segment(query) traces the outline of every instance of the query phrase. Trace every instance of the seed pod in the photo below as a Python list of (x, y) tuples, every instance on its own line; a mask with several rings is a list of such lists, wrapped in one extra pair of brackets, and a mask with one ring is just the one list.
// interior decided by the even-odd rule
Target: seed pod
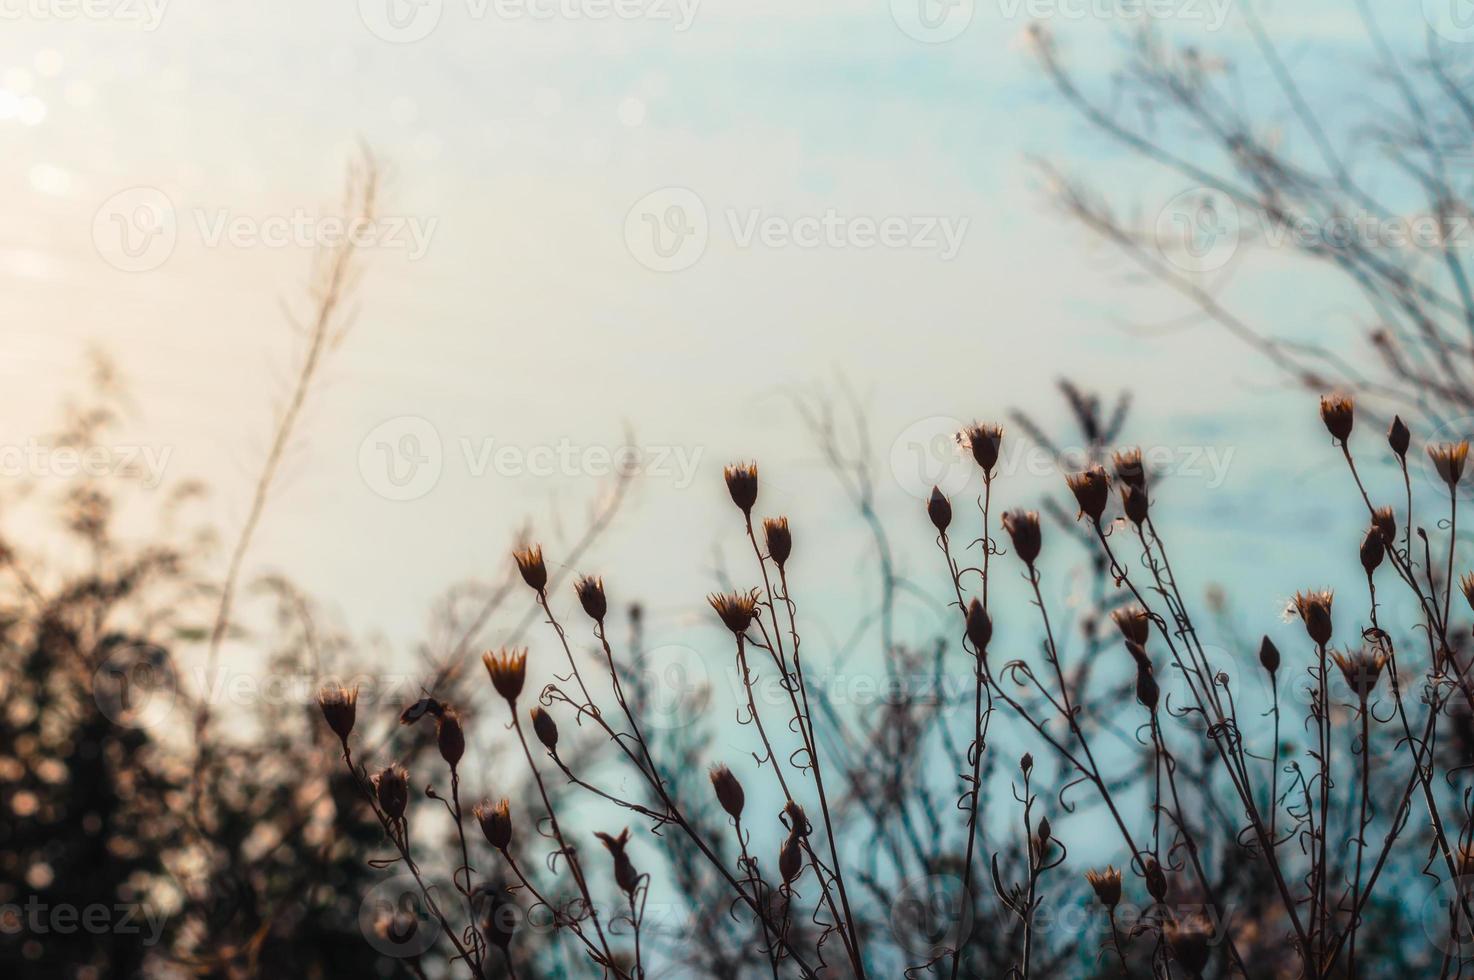
[(595, 832), (595, 836), (599, 838), (609, 852), (613, 860), (616, 884), (628, 895), (632, 895), (638, 884), (640, 876), (626, 853), (626, 848), (630, 835), (628, 828), (624, 828), (618, 836), (613, 836), (600, 832)]
[(988, 613), (977, 598), (973, 598), (969, 604), (966, 617), (966, 635), (979, 657), (986, 653), (993, 631), (992, 623)]
[(1146, 489), (1146, 475), (1143, 463), (1141, 451), (1138, 447), (1112, 453), (1113, 468), (1118, 483), (1127, 486), (1133, 486), (1142, 489)]
[(386, 815), (395, 820), (402, 819), (406, 810), (408, 799), (408, 774), (404, 767), (396, 762), (381, 770), (373, 780), (379, 805)]
[(1474, 609), (1474, 572), (1466, 572), (1460, 577), (1459, 584), (1467, 603)]
[(1153, 672), (1143, 664), (1138, 663), (1136, 690), (1138, 701), (1151, 712), (1155, 712), (1158, 705), (1160, 693), (1158, 684), (1155, 680)]
[(494, 654), (489, 652), (483, 654), (483, 661), (495, 689), (509, 702), (514, 702), (522, 691), (525, 681), (527, 650), (523, 648), (513, 649), (503, 648)]
[(1051, 848), (1052, 829), (1047, 816), (1041, 816), (1037, 828), (1037, 832), (1033, 842), (1033, 847), (1036, 864), (1041, 865), (1047, 862)]
[(576, 594), (585, 613), (597, 623), (602, 623), (607, 612), (607, 600), (601, 577), (582, 576), (576, 580), (574, 586)]
[(765, 541), (768, 553), (778, 567), (782, 570), (791, 553), (792, 540), (787, 517), (782, 516), (775, 518), (765, 518), (763, 522)]
[(1147, 491), (1144, 486), (1135, 486), (1127, 484), (1121, 487), (1123, 510), (1130, 521), (1139, 527), (1148, 519), (1149, 511), (1149, 500)]
[(534, 591), (541, 592), (546, 588), (548, 577), (540, 544), (523, 549), (515, 550), (513, 556), (524, 582)]
[(1085, 876), (1095, 893), (1099, 902), (1108, 909), (1113, 909), (1119, 905), (1122, 895), (1122, 876), (1120, 871), (1112, 866), (1108, 866), (1104, 871), (1086, 870)]
[(952, 509), (948, 500), (941, 492), (939, 487), (934, 486), (927, 505), (927, 510), (930, 520), (939, 532), (945, 532), (950, 524), (952, 517)]
[(745, 803), (745, 794), (739, 781), (727, 766), (719, 764), (713, 766), (709, 772), (709, 777), (720, 805), (733, 819), (740, 819)]
[(1353, 402), (1352, 397), (1342, 394), (1333, 394), (1320, 397), (1320, 415), (1327, 429), (1336, 440), (1344, 444), (1351, 434), (1354, 419)]
[(1279, 651), (1267, 635), (1262, 638), (1259, 654), (1260, 663), (1269, 674), (1274, 675), (1278, 670), (1281, 660)]
[(446, 707), (437, 721), (437, 743), (442, 758), (454, 769), (464, 754), (466, 744), (463, 729), (455, 709)]
[(531, 719), (535, 734), (539, 740), (550, 752), (556, 750), (559, 735), (557, 727), (552, 717), (542, 707), (534, 707), (530, 713)]
[(1149, 894), (1158, 902), (1164, 901), (1167, 893), (1167, 884), (1165, 876), (1157, 861), (1149, 856), (1146, 860), (1145, 879)]
[(1005, 513), (1002, 518), (1002, 525), (1010, 537), (1015, 551), (1019, 557), (1027, 565), (1032, 567), (1039, 555), (1042, 547), (1042, 533), (1037, 512), (1016, 510)]
[(1389, 445), (1397, 456), (1404, 461), (1410, 442), (1410, 430), (1396, 414), (1390, 426), (1388, 437)]
[(319, 690), (318, 703), (326, 721), (331, 729), (345, 745), (354, 727), (356, 719), (356, 706), (359, 690), (357, 685), (350, 689), (340, 685), (328, 685)]
[(755, 463), (729, 465), (724, 468), (724, 477), (731, 499), (748, 518), (756, 501), (758, 490), (758, 471)]
[(788, 885), (798, 876), (802, 869), (802, 854), (799, 837), (793, 833), (789, 833), (786, 837), (780, 849), (778, 864), (781, 877), (784, 884)]
[(1021, 771), (1026, 777), (1030, 774), (1034, 766), (1034, 761), (1031, 753), (1026, 753), (1021, 757), (1019, 765)]
[(1385, 547), (1391, 547), (1395, 544), (1397, 533), (1397, 526), (1395, 516), (1392, 507), (1386, 506), (1373, 510), (1372, 524), (1378, 531)]
[(1365, 571), (1368, 575), (1372, 574), (1381, 563), (1386, 552), (1381, 529), (1374, 524), (1367, 531), (1359, 550), (1360, 561)]
[(504, 850), (509, 846), (511, 838), (511, 825), (508, 800), (504, 798), (494, 805), (485, 799), (473, 808), (473, 813), (488, 843), (498, 850)]
[(1328, 644), (1332, 636), (1333, 627), (1331, 614), (1333, 595), (1332, 590), (1318, 590), (1320, 591), (1297, 592), (1293, 600), (1294, 606), (1301, 617), (1308, 634), (1317, 645), (1324, 646)]
[(784, 804), (783, 811), (788, 820), (790, 832), (802, 837), (808, 837), (812, 830), (803, 807), (795, 802), (790, 801)]
[(1096, 465), (1078, 473), (1067, 475), (1066, 482), (1079, 504), (1081, 514), (1098, 523), (1105, 510), (1109, 497), (1109, 479), (1102, 467)]
[(1003, 433), (1002, 427), (997, 425), (974, 423), (962, 432), (961, 439), (965, 440), (975, 460), (986, 476), (990, 480), (998, 461)]
[(1112, 609), (1111, 618), (1126, 639), (1144, 647), (1150, 638), (1151, 621), (1149, 615), (1143, 607), (1136, 605)]

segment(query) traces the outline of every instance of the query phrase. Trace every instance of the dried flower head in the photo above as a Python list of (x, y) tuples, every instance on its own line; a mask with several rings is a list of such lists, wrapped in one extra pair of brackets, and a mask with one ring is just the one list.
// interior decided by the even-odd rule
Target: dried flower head
[(550, 751), (556, 750), (559, 735), (557, 727), (552, 717), (541, 706), (531, 709), (530, 716), (534, 731), (541, 744)]
[(1031, 855), (1036, 866), (1044, 865), (1048, 861), (1052, 847), (1052, 828), (1047, 816), (1041, 816), (1034, 836), (1030, 842)]
[(1324, 646), (1329, 643), (1332, 635), (1332, 613), (1333, 591), (1328, 589), (1297, 592), (1292, 600), (1295, 609), (1301, 618), (1310, 637), (1317, 645)]
[(1364, 648), (1344, 654), (1337, 652), (1332, 654), (1332, 658), (1342, 673), (1348, 685), (1364, 704), (1376, 688), (1388, 659), (1384, 651)]
[(1149, 856), (1146, 860), (1144, 876), (1148, 891), (1155, 901), (1160, 902), (1164, 900), (1167, 894), (1167, 882), (1164, 874), (1159, 864), (1155, 858)]
[(1111, 618), (1124, 637), (1140, 646), (1145, 646), (1150, 637), (1151, 620), (1149, 615), (1144, 608), (1138, 605), (1132, 605), (1111, 610)]
[(768, 554), (779, 568), (783, 568), (791, 553), (792, 541), (788, 520), (786, 515), (774, 518), (764, 518), (763, 525), (765, 543)]
[(1335, 440), (1344, 443), (1349, 437), (1353, 428), (1354, 416), (1354, 407), (1352, 398), (1346, 394), (1335, 393), (1320, 397), (1320, 415), (1327, 429)]
[(1136, 692), (1138, 701), (1151, 712), (1155, 712), (1158, 706), (1161, 691), (1148, 662), (1145, 658), (1137, 659), (1137, 669)]
[(1108, 909), (1114, 909), (1120, 902), (1122, 895), (1122, 873), (1111, 865), (1102, 871), (1090, 870), (1085, 871), (1085, 878), (1092, 888), (1101, 904)]
[(732, 500), (748, 518), (756, 501), (758, 490), (758, 471), (755, 461), (750, 463), (729, 465), (724, 468), (724, 479)]
[(1260, 663), (1268, 673), (1272, 675), (1276, 673), (1281, 661), (1280, 652), (1267, 635), (1262, 638), (1259, 654)]
[(1443, 443), (1428, 445), (1427, 452), (1438, 474), (1450, 488), (1456, 487), (1462, 476), (1470, 447), (1466, 439), (1455, 443)]
[(331, 729), (345, 745), (354, 727), (356, 719), (356, 706), (359, 690), (358, 685), (351, 688), (336, 684), (323, 686), (318, 692), (318, 702), (326, 721)]
[(988, 645), (991, 639), (993, 629), (991, 619), (982, 604), (977, 598), (973, 598), (968, 605), (966, 615), (966, 635), (974, 650), (980, 656), (986, 653)]
[(1474, 609), (1474, 572), (1466, 572), (1460, 577), (1459, 582), (1460, 588), (1468, 604)]
[(1374, 509), (1371, 520), (1372, 524), (1378, 531), (1385, 547), (1392, 547), (1396, 541), (1397, 525), (1393, 509), (1389, 505)]
[(1013, 510), (1005, 513), (1002, 518), (1003, 528), (1010, 537), (1015, 551), (1019, 557), (1027, 565), (1032, 566), (1039, 556), (1042, 545), (1042, 534), (1038, 513), (1034, 511)]
[(1112, 464), (1117, 482), (1125, 486), (1132, 486), (1145, 489), (1146, 485), (1146, 475), (1143, 463), (1142, 454), (1140, 448), (1130, 448), (1112, 453)]
[(628, 895), (632, 895), (638, 885), (640, 876), (631, 862), (626, 852), (626, 846), (630, 838), (629, 828), (624, 828), (617, 837), (600, 832), (594, 832), (613, 858), (616, 883)]
[(1209, 962), (1211, 950), (1211, 929), (1206, 920), (1197, 914), (1182, 919), (1168, 918), (1163, 927), (1165, 937), (1175, 959), (1191, 977), (1200, 977)]
[(927, 513), (934, 526), (940, 532), (945, 532), (950, 524), (952, 517), (952, 509), (950, 503), (937, 486), (934, 486), (927, 504)]
[(808, 837), (812, 831), (812, 826), (808, 820), (804, 808), (796, 802), (790, 801), (784, 804), (783, 812), (791, 832), (801, 837)]
[(1109, 497), (1110, 480), (1102, 466), (1094, 465), (1085, 470), (1066, 476), (1066, 482), (1078, 502), (1080, 513), (1098, 523), (1105, 510)]
[(719, 764), (711, 767), (709, 777), (719, 802), (723, 809), (735, 819), (740, 819), (745, 803), (745, 794), (739, 781), (726, 765)]
[(392, 819), (398, 820), (403, 818), (408, 803), (408, 774), (406, 769), (398, 763), (391, 763), (372, 778), (379, 807)]
[(522, 691), (525, 681), (527, 652), (526, 648), (503, 648), (494, 653), (489, 652), (483, 653), (483, 661), (495, 689), (509, 702), (514, 702)]
[(757, 612), (757, 590), (749, 592), (716, 593), (708, 595), (708, 602), (728, 628), (736, 635), (744, 634)]
[(581, 576), (574, 583), (575, 592), (583, 609), (588, 616), (597, 623), (602, 623), (607, 613), (607, 599), (601, 577)]
[(1363, 569), (1368, 575), (1372, 574), (1381, 563), (1385, 554), (1385, 547), (1382, 531), (1376, 524), (1372, 524), (1364, 537), (1359, 550), (1359, 556)]
[(513, 556), (522, 577), (526, 584), (535, 591), (541, 592), (546, 588), (548, 577), (541, 546), (535, 545), (522, 549), (514, 550)]
[(1149, 514), (1149, 500), (1148, 493), (1144, 485), (1140, 486), (1123, 484), (1120, 488), (1123, 510), (1129, 520), (1139, 527), (1147, 521)]
[(1410, 444), (1410, 431), (1400, 418), (1395, 415), (1389, 428), (1388, 439), (1389, 445), (1399, 458), (1405, 460), (1406, 454)]
[(453, 768), (457, 766), (464, 753), (466, 744), (463, 729), (456, 709), (446, 706), (437, 720), (437, 744), (443, 759)]
[(1019, 766), (1022, 773), (1027, 777), (1031, 772), (1034, 766), (1034, 761), (1031, 753), (1025, 752), (1020, 759)]
[(504, 850), (509, 846), (511, 838), (511, 825), (508, 800), (504, 798), (494, 805), (488, 800), (484, 800), (473, 807), (473, 813), (485, 837), (490, 845), (499, 850)]
[(974, 459), (983, 471), (986, 479), (991, 479), (999, 458), (1003, 428), (995, 424), (974, 422), (959, 435), (959, 442), (964, 442), (970, 450)]

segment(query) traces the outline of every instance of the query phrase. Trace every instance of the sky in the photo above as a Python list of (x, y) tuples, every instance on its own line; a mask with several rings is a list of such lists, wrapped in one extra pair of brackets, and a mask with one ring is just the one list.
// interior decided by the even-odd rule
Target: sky
[[(792, 398), (853, 386), (866, 408), (881, 509), (904, 560), (942, 587), (921, 500), (934, 480), (966, 493), (968, 468), (936, 450), (961, 423), (1023, 409), (1053, 428), (1065, 420), (1055, 380), (1136, 396), (1129, 438), (1165, 450), (1174, 467), (1158, 495), (1191, 586), (1225, 582), (1258, 631), (1277, 629), (1285, 597), (1348, 564), (1305, 545), (1330, 527), (1354, 544), (1361, 518), (1307, 394), (1284, 385), (1260, 359), (1148, 284), (1051, 202), (1038, 159), (1094, 181), (1120, 204), (1160, 215), (1190, 187), (1125, 157), (1065, 108), (1038, 67), (1026, 30), (1039, 23), (1103, 94), (1133, 20), (1104, 0), (891, 1), (659, 0), (380, 0), (235, 4), (195, 0), (0, 0), (0, 242), (0, 403), (10, 442), (43, 441), (92, 348), (113, 356), (132, 389), (132, 411), (114, 448), (159, 459), (163, 486), (198, 477), (214, 488), (207, 514), (228, 538), (241, 524), (300, 350), (282, 307), (299, 305), (313, 253), (358, 146), (370, 146), (385, 169), (379, 237), (366, 249), (353, 329), (327, 360), (247, 566), (252, 573), (284, 571), (361, 634), (406, 655), (425, 634), (431, 603), (451, 582), (500, 576), (515, 527), (575, 526), (628, 425), (644, 472), (620, 521), (578, 571), (603, 573), (617, 601), (645, 601), (656, 641), (688, 642), (720, 559), (740, 561), (740, 529), (720, 483), (721, 466), (739, 458), (762, 463), (762, 512), (789, 514), (798, 542), (795, 564), (825, 635), (841, 634), (846, 607), (871, 570), (868, 546), (794, 410)], [(1266, 25), (1316, 95), (1335, 90), (1334, 65), (1369, 61), (1367, 45), (1345, 4), (1259, 4)], [(1353, 330), (1360, 313), (1305, 278), (1267, 277), (1236, 298), (1288, 332)], [(1227, 0), (1162, 0), (1162, 27), (1232, 56), (1248, 45), (1240, 11)], [(1027, 505), (1062, 485), (1058, 473), (1024, 469), (1002, 493), (1006, 506)], [(1426, 22), (1457, 43), (1461, 26), (1430, 0)], [(1420, 39), (1426, 23), (1404, 15), (1393, 34)], [(1354, 118), (1354, 106), (1332, 100), (1327, 125)]]

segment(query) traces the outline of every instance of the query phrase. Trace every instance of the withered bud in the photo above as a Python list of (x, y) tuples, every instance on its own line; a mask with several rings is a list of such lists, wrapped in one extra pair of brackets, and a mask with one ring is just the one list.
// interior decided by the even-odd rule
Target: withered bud
[(1333, 592), (1329, 590), (1314, 590), (1306, 592), (1297, 592), (1293, 599), (1294, 607), (1300, 616), (1311, 639), (1319, 646), (1327, 646), (1332, 636), (1332, 612)]
[(802, 869), (802, 853), (800, 839), (795, 833), (789, 833), (780, 848), (778, 863), (781, 878), (785, 885), (791, 884), (797, 877)]
[(1021, 772), (1026, 776), (1030, 774), (1034, 766), (1034, 761), (1031, 753), (1026, 752), (1021, 758), (1019, 764)]
[(1043, 865), (1048, 859), (1051, 849), (1052, 829), (1047, 816), (1041, 816), (1035, 836), (1030, 842), (1031, 856), (1036, 866)]
[(558, 739), (558, 729), (552, 717), (541, 706), (532, 708), (530, 715), (534, 731), (539, 741), (550, 751), (556, 750)]
[(1111, 612), (1111, 618), (1124, 637), (1140, 646), (1145, 646), (1150, 637), (1151, 622), (1150, 617), (1144, 608), (1138, 605), (1119, 607)]
[(1410, 444), (1410, 431), (1400, 418), (1395, 415), (1390, 426), (1388, 436), (1389, 445), (1397, 456), (1404, 461)]
[(464, 753), (466, 745), (463, 728), (455, 708), (445, 707), (437, 721), (437, 744), (443, 759), (453, 768), (457, 766)]
[(1472, 609), (1474, 609), (1474, 572), (1466, 572), (1460, 577), (1459, 582), (1461, 591)]
[(1456, 486), (1462, 477), (1469, 450), (1469, 443), (1463, 439), (1456, 443), (1444, 443), (1428, 445), (1427, 452), (1439, 476), (1451, 489)]
[(1365, 572), (1369, 575), (1373, 573), (1381, 563), (1385, 554), (1385, 547), (1382, 531), (1376, 524), (1372, 524), (1364, 537), (1359, 550), (1360, 561)]
[(625, 827), (617, 837), (600, 832), (595, 832), (595, 836), (601, 841), (613, 859), (615, 879), (620, 889), (628, 895), (632, 895), (638, 885), (640, 876), (631, 862), (626, 852), (626, 846), (630, 837), (630, 831)]
[(1352, 397), (1338, 393), (1320, 397), (1320, 412), (1322, 420), (1333, 438), (1343, 443), (1349, 438), (1353, 427), (1354, 414)]
[(959, 441), (965, 441), (979, 467), (983, 470), (986, 478), (991, 479), (998, 461), (1003, 431), (1001, 426), (983, 423), (974, 423), (963, 431)]
[(574, 582), (574, 589), (581, 605), (586, 614), (597, 623), (602, 623), (607, 613), (607, 599), (601, 577), (581, 576)]
[(1280, 652), (1267, 635), (1262, 638), (1259, 654), (1259, 659), (1261, 664), (1267, 672), (1273, 675), (1277, 672), (1281, 661)]
[(982, 604), (977, 598), (973, 598), (968, 605), (966, 615), (966, 635), (975, 652), (980, 656), (986, 653), (988, 645), (991, 639), (993, 629), (991, 619)]
[(1145, 647), (1130, 639), (1125, 639), (1125, 647), (1132, 658), (1138, 670), (1154, 671), (1154, 667)]
[(748, 517), (756, 501), (758, 490), (758, 477), (757, 464), (751, 463), (727, 465), (724, 469), (724, 479), (731, 498), (741, 511)]
[(356, 684), (352, 689), (339, 685), (328, 685), (319, 689), (318, 702), (326, 721), (331, 729), (345, 745), (354, 727), (356, 719), (356, 706), (359, 690)]
[(709, 603), (727, 628), (737, 635), (745, 633), (757, 611), (757, 591), (746, 593), (737, 592), (709, 594), (707, 598)]
[(1067, 475), (1066, 482), (1078, 502), (1081, 514), (1098, 523), (1105, 510), (1109, 497), (1109, 479), (1104, 469), (1097, 464), (1081, 472)]
[(1090, 870), (1085, 871), (1085, 878), (1093, 889), (1099, 902), (1108, 909), (1113, 909), (1119, 905), (1122, 895), (1122, 873), (1111, 865), (1102, 871)]
[(790, 832), (801, 837), (808, 837), (812, 830), (803, 807), (795, 802), (790, 801), (784, 804), (783, 811), (790, 828)]
[(403, 819), (408, 800), (408, 773), (402, 765), (394, 762), (381, 770), (373, 779), (379, 807), (392, 819)]
[(745, 794), (739, 781), (726, 765), (718, 764), (709, 769), (709, 777), (720, 805), (733, 819), (740, 819), (745, 803)]
[(511, 825), (508, 800), (504, 798), (494, 805), (488, 800), (484, 800), (473, 807), (473, 813), (488, 843), (498, 850), (504, 850), (509, 846), (511, 838)]
[(1149, 502), (1148, 493), (1145, 487), (1126, 484), (1121, 487), (1120, 491), (1122, 500), (1123, 510), (1130, 521), (1139, 527), (1145, 523), (1149, 514)]
[(1136, 447), (1112, 453), (1112, 462), (1117, 482), (1123, 485), (1146, 489), (1146, 475), (1143, 463), (1141, 450)]
[(792, 540), (787, 516), (781, 516), (776, 518), (764, 518), (763, 528), (766, 547), (769, 555), (781, 570), (791, 554)]
[(934, 486), (927, 504), (927, 510), (930, 520), (939, 532), (945, 532), (950, 524), (952, 517), (952, 509), (950, 503), (937, 486)]
[(1155, 901), (1160, 902), (1165, 899), (1167, 892), (1167, 883), (1164, 873), (1155, 858), (1147, 857), (1145, 868), (1145, 880), (1149, 893)]
[(1136, 692), (1138, 701), (1151, 712), (1156, 712), (1160, 695), (1159, 687), (1152, 671), (1144, 662), (1138, 661)]
[(527, 650), (523, 648), (503, 648), (495, 653), (487, 652), (483, 654), (483, 661), (494, 687), (500, 695), (510, 702), (514, 702), (521, 692), (525, 681)]
[(1164, 924), (1164, 934), (1174, 957), (1190, 977), (1200, 977), (1209, 962), (1211, 951), (1211, 931), (1207, 922), (1200, 916), (1194, 915), (1181, 920), (1170, 918)]
[(1039, 555), (1042, 547), (1042, 534), (1038, 513), (1033, 511), (1014, 510), (1005, 513), (1002, 518), (1003, 528), (1010, 537), (1016, 554), (1027, 565), (1032, 567)]
[(1347, 654), (1333, 653), (1331, 657), (1341, 671), (1348, 686), (1364, 705), (1375, 690), (1388, 659), (1383, 651), (1364, 648)]
[(1396, 541), (1397, 531), (1397, 524), (1393, 509), (1390, 505), (1374, 509), (1372, 517), (1372, 525), (1377, 529), (1385, 547), (1392, 547)]
[(534, 545), (527, 548), (515, 550), (513, 556), (524, 582), (535, 591), (541, 592), (546, 588), (548, 577), (540, 545)]

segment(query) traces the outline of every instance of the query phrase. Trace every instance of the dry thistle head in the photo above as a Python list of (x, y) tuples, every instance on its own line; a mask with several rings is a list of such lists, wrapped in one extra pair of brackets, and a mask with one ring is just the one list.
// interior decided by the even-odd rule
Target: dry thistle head
[(318, 692), (318, 702), (326, 721), (331, 729), (345, 745), (354, 727), (356, 719), (356, 705), (359, 689), (356, 685), (352, 689), (336, 684), (323, 686)]
[(1427, 452), (1438, 474), (1451, 489), (1456, 486), (1462, 477), (1470, 446), (1465, 439), (1455, 443), (1444, 443), (1428, 445)]
[(1120, 488), (1123, 510), (1130, 521), (1139, 527), (1145, 523), (1149, 515), (1149, 500), (1148, 493), (1144, 485), (1138, 486), (1124, 483)]
[(378, 803), (380, 807), (390, 818), (398, 820), (403, 818), (408, 803), (408, 774), (406, 769), (398, 763), (392, 763), (380, 771), (373, 779)]
[(756, 590), (746, 593), (737, 592), (723, 593), (715, 593), (708, 595), (708, 602), (730, 631), (739, 636), (745, 633), (756, 613), (757, 605)]
[(1389, 445), (1397, 456), (1404, 461), (1410, 442), (1410, 431), (1400, 418), (1395, 415), (1390, 426), (1388, 436)]
[(780, 875), (785, 886), (793, 882), (802, 870), (802, 853), (799, 835), (789, 832), (780, 848), (778, 863)]
[(613, 858), (616, 883), (628, 895), (632, 895), (637, 886), (640, 876), (632, 864), (626, 852), (626, 846), (631, 836), (627, 826), (616, 837), (600, 832), (594, 832)]
[(541, 744), (551, 752), (556, 750), (559, 735), (557, 727), (552, 717), (541, 706), (531, 709), (530, 714), (532, 725), (536, 735)]
[(950, 524), (952, 517), (952, 509), (948, 500), (941, 492), (938, 486), (934, 486), (927, 504), (927, 510), (930, 520), (939, 532), (945, 532)]
[(1149, 857), (1146, 860), (1144, 878), (1150, 895), (1158, 902), (1164, 901), (1167, 893), (1167, 883), (1164, 873), (1155, 858)]
[(509, 846), (511, 838), (511, 825), (508, 800), (504, 798), (494, 805), (488, 800), (484, 800), (473, 807), (473, 813), (488, 843), (498, 850), (504, 850)]
[(526, 648), (503, 648), (494, 653), (489, 652), (483, 653), (483, 661), (494, 687), (500, 695), (510, 703), (514, 702), (522, 691), (525, 681), (527, 652)]
[(1397, 533), (1397, 524), (1393, 509), (1389, 505), (1374, 509), (1372, 516), (1372, 525), (1379, 531), (1384, 547), (1390, 547), (1394, 545)]
[(986, 610), (977, 598), (973, 598), (969, 603), (966, 614), (966, 636), (977, 654), (981, 656), (985, 654), (992, 635), (993, 628), (991, 620)]
[(547, 571), (544, 561), (541, 545), (534, 545), (523, 549), (514, 550), (513, 556), (522, 577), (526, 584), (535, 591), (540, 593), (545, 590), (548, 579)]
[(790, 828), (790, 832), (801, 837), (808, 837), (812, 831), (812, 827), (807, 818), (804, 808), (796, 802), (790, 801), (784, 804), (783, 811)]
[(1094, 522), (1099, 523), (1108, 502), (1110, 481), (1103, 467), (1094, 465), (1085, 470), (1066, 476), (1066, 482), (1078, 502), (1081, 514), (1088, 517)]
[(716, 764), (709, 771), (709, 777), (720, 805), (733, 819), (740, 819), (745, 803), (745, 794), (739, 781), (726, 765)]
[(457, 766), (465, 751), (465, 740), (463, 728), (456, 710), (447, 706), (437, 719), (437, 744), (443, 759), (453, 768)]
[(1388, 658), (1382, 650), (1363, 649), (1345, 654), (1338, 652), (1332, 654), (1332, 658), (1342, 673), (1348, 685), (1364, 705), (1377, 686)]
[(1151, 619), (1144, 608), (1138, 605), (1132, 605), (1111, 610), (1111, 618), (1125, 639), (1144, 647), (1150, 638)]
[(601, 577), (581, 576), (574, 583), (575, 592), (585, 613), (597, 623), (602, 623), (607, 613), (607, 599)]
[(1328, 589), (1297, 592), (1293, 598), (1294, 607), (1300, 616), (1311, 639), (1320, 647), (1329, 644), (1332, 634), (1332, 619), (1331, 615), (1333, 596), (1333, 591)]
[(1354, 420), (1354, 407), (1352, 398), (1346, 394), (1335, 393), (1320, 397), (1320, 412), (1322, 420), (1333, 438), (1344, 444), (1351, 434)]
[(965, 441), (979, 467), (983, 470), (986, 479), (991, 479), (999, 458), (1003, 428), (997, 424), (975, 422), (961, 433), (958, 441)]
[(1279, 651), (1267, 635), (1262, 638), (1259, 654), (1260, 663), (1269, 674), (1274, 675), (1278, 670), (1281, 660)]
[(781, 516), (774, 518), (764, 518), (763, 525), (765, 543), (768, 554), (781, 571), (791, 554), (792, 542), (787, 516)]
[(1031, 568), (1039, 556), (1042, 546), (1042, 534), (1038, 513), (1034, 511), (1013, 510), (1005, 513), (1002, 518), (1003, 528), (1009, 535), (1016, 553)]
[(1385, 546), (1382, 529), (1373, 522), (1364, 537), (1359, 550), (1360, 561), (1365, 572), (1370, 576), (1381, 563), (1385, 554)]
[(1085, 871), (1085, 878), (1093, 889), (1100, 903), (1108, 909), (1113, 909), (1119, 905), (1122, 895), (1122, 873), (1109, 864), (1103, 871), (1089, 870)]
[(1211, 930), (1207, 922), (1201, 916), (1193, 915), (1180, 920), (1175, 918), (1168, 918), (1163, 926), (1165, 937), (1174, 957), (1191, 976), (1200, 976), (1209, 962), (1211, 951)]
[(1472, 609), (1474, 609), (1474, 572), (1466, 572), (1459, 578), (1459, 584), (1461, 591)]
[(1117, 451), (1112, 454), (1112, 463), (1117, 482), (1124, 486), (1133, 486), (1142, 489), (1146, 489), (1146, 476), (1140, 448), (1133, 448)]
[(731, 498), (745, 516), (749, 517), (756, 500), (758, 491), (758, 471), (755, 461), (743, 464), (732, 464), (724, 468), (724, 479)]

